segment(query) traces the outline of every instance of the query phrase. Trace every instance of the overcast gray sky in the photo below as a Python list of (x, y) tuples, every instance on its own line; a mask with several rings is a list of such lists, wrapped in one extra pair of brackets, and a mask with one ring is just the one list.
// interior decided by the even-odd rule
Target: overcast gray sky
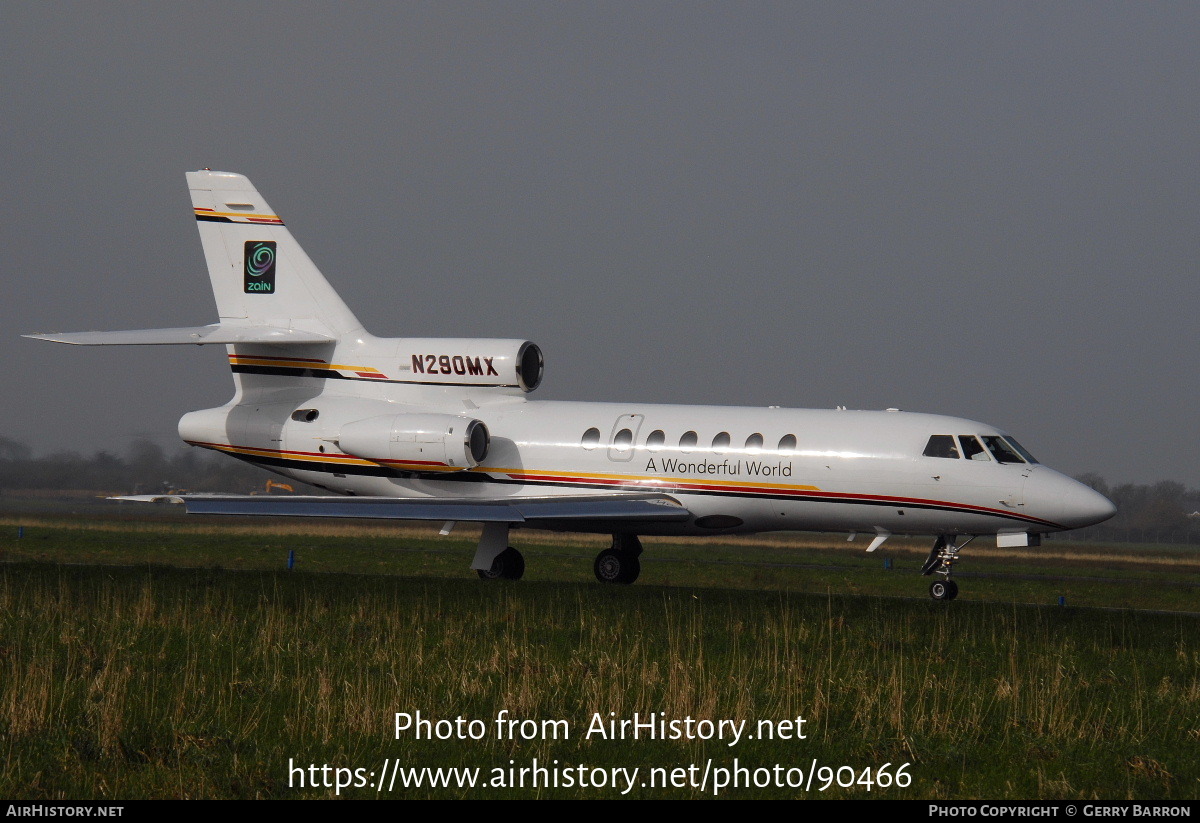
[(19, 339), (19, 332), (154, 327), (211, 323), (216, 316), (182, 174), (204, 166), (248, 174), (370, 331), (383, 336), (496, 336), (534, 339), (547, 353), (547, 379), (534, 398), (907, 409), (963, 415), (1009, 429), (1044, 461), (1071, 474), (1096, 470), (1114, 482), (1172, 479), (1200, 486), (1197, 446), (1200, 214), (1200, 5), (1192, 3), (681, 3), (173, 4), (6, 2), (0, 27), (0, 127), (4, 196), (0, 201), (0, 355), (7, 367), (0, 432), (40, 451), (123, 449), (138, 436), (171, 446), (181, 413), (223, 403), (232, 393), (223, 351), (208, 347), (80, 349)]

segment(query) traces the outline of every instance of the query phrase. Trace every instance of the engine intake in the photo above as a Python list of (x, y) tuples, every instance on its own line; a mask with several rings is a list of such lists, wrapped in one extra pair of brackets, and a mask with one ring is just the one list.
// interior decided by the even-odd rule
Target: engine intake
[(397, 414), (363, 419), (343, 426), (336, 439), (340, 449), (348, 454), (401, 470), (414, 471), (459, 471), (476, 467), (486, 458), (490, 444), (490, 434), (485, 424), (478, 420), (454, 415), (432, 414)]

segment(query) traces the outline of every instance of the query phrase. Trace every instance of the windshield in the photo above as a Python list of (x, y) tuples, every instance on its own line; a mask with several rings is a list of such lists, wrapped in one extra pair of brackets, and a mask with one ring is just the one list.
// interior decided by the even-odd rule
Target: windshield
[(984, 443), (995, 460), (1000, 463), (1024, 463), (1025, 461), (1001, 436), (983, 436)]
[(1032, 464), (1036, 464), (1039, 462), (1028, 450), (1023, 447), (1011, 436), (1005, 436), (1004, 439), (1010, 446), (1028, 462)]
[(956, 436), (939, 434), (930, 436), (922, 454), (926, 457), (957, 459), (963, 458), (978, 461), (1018, 464), (1027, 463), (1035, 464), (1039, 462), (1012, 437), (1005, 435), (960, 435)]

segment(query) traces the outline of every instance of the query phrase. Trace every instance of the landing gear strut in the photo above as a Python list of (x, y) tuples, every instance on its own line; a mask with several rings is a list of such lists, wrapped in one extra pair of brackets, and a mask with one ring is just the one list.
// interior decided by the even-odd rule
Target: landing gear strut
[(936, 600), (954, 600), (958, 593), (958, 585), (951, 578), (953, 564), (958, 560), (958, 552), (973, 540), (975, 536), (968, 537), (962, 544), (955, 545), (956, 535), (938, 535), (930, 554), (921, 571), (924, 576), (935, 574), (944, 576), (944, 580), (933, 581), (929, 588), (930, 596)]
[(603, 583), (615, 583), (632, 584), (640, 575), (640, 563), (639, 556), (643, 550), (637, 535), (613, 535), (612, 547), (599, 553), (594, 564), (594, 572), (597, 580)]
[(495, 557), (489, 569), (480, 569), (476, 571), (480, 578), (486, 580), (504, 579), (509, 580), (519, 580), (523, 575), (525, 568), (525, 564), (522, 554), (514, 548), (509, 546)]

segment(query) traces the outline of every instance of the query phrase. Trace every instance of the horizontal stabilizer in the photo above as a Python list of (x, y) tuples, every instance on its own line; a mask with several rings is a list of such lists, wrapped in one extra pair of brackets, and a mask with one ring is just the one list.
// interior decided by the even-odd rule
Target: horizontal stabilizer
[(189, 513), (206, 514), (353, 518), (544, 524), (548, 521), (573, 524), (588, 523), (684, 521), (692, 514), (670, 496), (650, 494), (627, 494), (525, 498), (401, 498), (304, 496), (272, 497), (248, 495), (199, 495), (143, 495), (115, 497), (110, 499), (144, 502), (183, 502)]
[(27, 338), (85, 346), (128, 345), (193, 345), (250, 343), (259, 344), (292, 344), (333, 342), (333, 337), (312, 332), (280, 327), (224, 324), (212, 324), (205, 326), (179, 328), (37, 334), (23, 335)]

